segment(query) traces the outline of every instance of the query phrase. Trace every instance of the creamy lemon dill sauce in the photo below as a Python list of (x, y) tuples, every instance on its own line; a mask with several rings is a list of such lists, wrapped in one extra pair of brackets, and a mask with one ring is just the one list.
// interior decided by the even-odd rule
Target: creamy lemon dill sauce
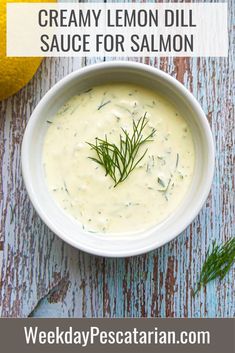
[[(186, 122), (176, 109), (163, 97), (154, 92), (140, 86), (123, 83), (115, 83), (91, 88), (69, 100), (51, 120), (47, 121), (48, 126), (43, 149), (43, 163), (47, 185), (54, 198), (63, 209), (83, 224), (84, 229), (91, 232), (115, 233), (130, 232), (144, 230), (161, 222), (175, 210), (185, 195), (191, 182), (194, 166), (194, 148), (191, 132)], [(114, 181), (109, 175), (105, 175), (105, 168), (88, 157), (97, 158), (97, 152), (91, 149), (87, 142), (95, 144), (96, 138), (105, 139), (118, 145), (123, 128), (131, 136), (133, 129), (133, 121), (138, 122), (145, 115), (147, 123), (142, 135), (147, 136), (156, 128), (153, 138), (141, 146), (137, 157), (143, 155), (147, 151), (143, 158), (125, 180), (114, 187)]]

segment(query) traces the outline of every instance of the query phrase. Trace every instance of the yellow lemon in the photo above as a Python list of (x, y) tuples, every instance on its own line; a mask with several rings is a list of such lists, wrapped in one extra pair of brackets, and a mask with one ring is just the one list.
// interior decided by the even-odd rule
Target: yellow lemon
[(0, 101), (14, 94), (15, 93), (28, 83), (35, 73), (39, 66), (43, 58), (33, 57), (34, 58), (26, 57), (6, 57), (6, 2), (54, 2), (54, 0), (14, 0), (0, 0)]

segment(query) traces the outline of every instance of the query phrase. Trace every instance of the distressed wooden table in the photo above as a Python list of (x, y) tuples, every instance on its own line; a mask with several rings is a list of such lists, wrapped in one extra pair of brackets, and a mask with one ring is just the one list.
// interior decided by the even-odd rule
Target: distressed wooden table
[(234, 137), (234, 71), (232, 20), (234, 16), (234, 1), (230, 0), (229, 7), (229, 25), (230, 49), (228, 58), (168, 58), (154, 59), (144, 58), (142, 62), (157, 67), (175, 77), (187, 87), (200, 102), (209, 120), (215, 140), (216, 148), (216, 167), (213, 185), (209, 198), (197, 218), (178, 238), (161, 248), (145, 255), (123, 259), (109, 259), (92, 256), (74, 249), (63, 242), (45, 226), (35, 212), (29, 200), (22, 180), (20, 160), (20, 148), (25, 126), (35, 106), (52, 85), (73, 70), (105, 59), (90, 60), (74, 58), (46, 59), (31, 82), (16, 95), (0, 103), (0, 160), (1, 164), (0, 209), (1, 220), (0, 225), (0, 316), (7, 317), (47, 316), (52, 317), (226, 317), (235, 316), (235, 272), (234, 267), (222, 282), (216, 281), (212, 282), (193, 299), (192, 291), (205, 256), (206, 250), (213, 240), (220, 242), (234, 235), (234, 181), (233, 177)]

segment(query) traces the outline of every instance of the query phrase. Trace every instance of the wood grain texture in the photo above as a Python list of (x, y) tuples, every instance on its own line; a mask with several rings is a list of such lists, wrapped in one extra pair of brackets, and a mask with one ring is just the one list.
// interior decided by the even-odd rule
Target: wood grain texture
[(46, 316), (51, 317), (213, 317), (228, 317), (235, 316), (235, 267), (222, 282), (216, 281), (209, 284), (195, 299), (191, 294), (205, 256), (206, 250), (213, 240), (220, 242), (234, 235), (234, 71), (232, 19), (234, 19), (234, 1), (229, 1), (229, 25), (230, 47), (228, 58), (170, 58), (152, 59), (146, 58), (141, 61), (164, 70), (184, 84), (200, 102), (211, 124), (216, 146), (216, 167), (213, 185), (209, 198), (198, 216), (193, 222), (178, 238), (161, 248), (145, 255), (123, 259), (108, 259), (92, 256), (74, 249), (63, 242), (46, 227), (35, 212), (28, 198), (22, 179), (20, 161), (20, 148), (24, 130), (31, 113), (41, 98), (54, 83), (69, 73), (83, 66), (103, 60), (102, 58), (92, 59), (64, 58), (46, 59), (31, 82), (16, 95), (0, 103), (0, 161), (1, 165), (0, 202), (0, 264), (1, 268), (0, 281), (0, 317)]

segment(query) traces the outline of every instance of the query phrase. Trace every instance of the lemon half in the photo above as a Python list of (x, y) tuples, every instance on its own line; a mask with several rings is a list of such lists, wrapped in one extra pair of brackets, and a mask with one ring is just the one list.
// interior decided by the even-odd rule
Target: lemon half
[(6, 57), (6, 3), (11, 2), (51, 2), (55, 2), (52, 0), (19, 0), (0, 0), (0, 101), (12, 95), (18, 91), (28, 83), (31, 79), (37, 70), (43, 58), (35, 57)]

